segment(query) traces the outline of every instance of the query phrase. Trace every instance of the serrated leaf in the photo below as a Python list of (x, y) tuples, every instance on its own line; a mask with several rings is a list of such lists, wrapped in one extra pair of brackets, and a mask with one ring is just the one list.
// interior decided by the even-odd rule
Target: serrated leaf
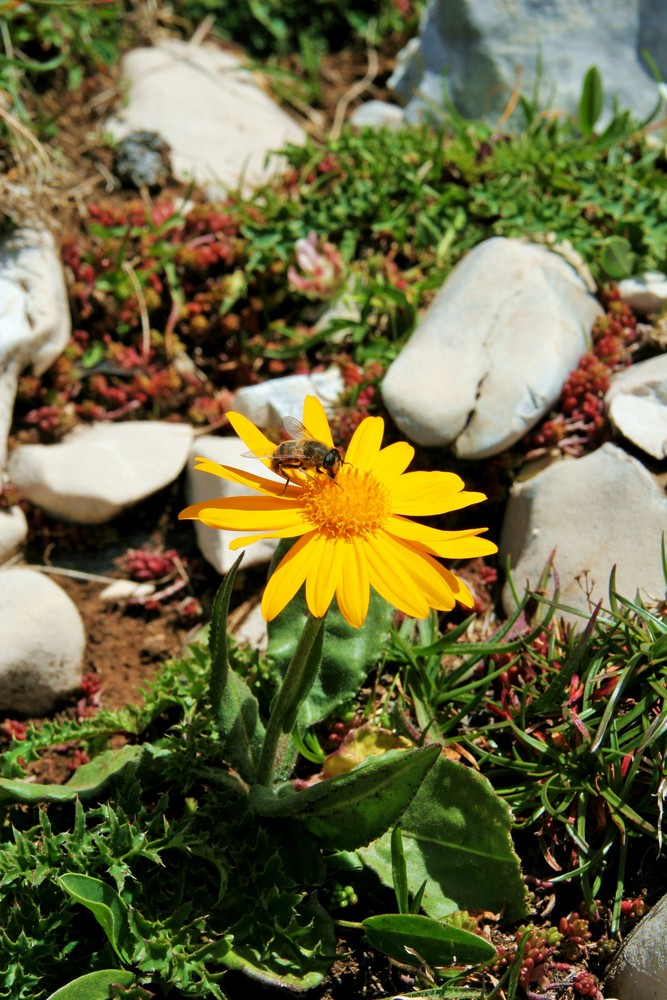
[(472, 965), (489, 962), (497, 956), (496, 948), (483, 938), (457, 927), (441, 923), (428, 917), (414, 914), (383, 914), (370, 917), (363, 921), (364, 932), (373, 947), (402, 962), (412, 965), (419, 965), (422, 961), (433, 967), (441, 967), (456, 964), (468, 964)]
[(330, 848), (351, 850), (368, 843), (392, 827), (416, 794), (425, 776), (433, 766), (440, 753), (439, 745), (407, 751), (391, 751), (381, 757), (373, 757), (357, 768), (297, 792), (289, 784), (276, 792), (261, 786), (254, 786), (250, 798), (251, 806), (261, 815), (269, 817), (291, 817), (300, 819), (313, 835)]
[[(334, 601), (327, 615), (325, 626), (322, 661), (318, 675), (298, 714), (299, 727), (308, 728), (331, 715), (336, 709), (355, 697), (369, 672), (375, 665), (380, 655), (390, 628), (393, 608), (371, 589), (369, 609), (363, 628), (354, 629), (345, 621)], [(268, 624), (268, 640), (267, 656), (283, 677), (304, 627), (307, 611), (302, 589), (278, 617)], [(274, 557), (273, 564), (277, 564), (289, 547), (281, 542)]]
[(83, 874), (71, 873), (59, 877), (57, 881), (72, 899), (89, 909), (104, 931), (111, 945), (122, 962), (130, 962), (129, 945), (130, 941), (127, 906), (115, 889), (98, 879)]
[(131, 986), (134, 981), (134, 974), (126, 970), (114, 969), (116, 970), (99, 970), (77, 978), (50, 995), (46, 1000), (109, 1000), (110, 994), (110, 986), (115, 985), (126, 987)]
[[(508, 806), (493, 790), (487, 779), (469, 768), (440, 755), (400, 820), (409, 891), (416, 895), (424, 879), (428, 879), (422, 902), (423, 910), (438, 920), (458, 909), (484, 909), (502, 913), (510, 922), (526, 914), (524, 892), (518, 859), (513, 849), (510, 834), (512, 822)], [(359, 850), (360, 857), (375, 871), (386, 885), (392, 886), (391, 834), (387, 833), (370, 845)]]
[(257, 950), (244, 947), (232, 947), (226, 954), (220, 957), (221, 964), (232, 970), (240, 971), (267, 986), (281, 987), (292, 992), (300, 992), (315, 988), (320, 985), (328, 974), (335, 952), (335, 933), (332, 919), (324, 909), (312, 900), (305, 906), (311, 917), (308, 928), (301, 928), (299, 934), (289, 945), (289, 958), (275, 954), (261, 955), (262, 947), (259, 941)]
[(149, 752), (148, 745), (128, 745), (118, 749), (104, 751), (88, 763), (81, 765), (70, 780), (64, 784), (37, 784), (21, 779), (0, 779), (0, 800), (5, 799), (30, 804), (45, 801), (69, 801), (79, 798), (83, 799), (97, 795), (129, 764), (137, 762), (144, 752)]

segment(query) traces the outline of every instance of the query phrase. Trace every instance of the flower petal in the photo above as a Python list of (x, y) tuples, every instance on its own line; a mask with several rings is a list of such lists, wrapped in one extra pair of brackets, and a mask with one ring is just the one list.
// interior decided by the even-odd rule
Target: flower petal
[(341, 541), (332, 541), (322, 536), (315, 539), (311, 544), (311, 556), (312, 568), (306, 579), (306, 601), (309, 609), (315, 617), (324, 617), (331, 603), (340, 578), (345, 543)]
[(271, 454), (276, 449), (276, 445), (246, 417), (242, 414), (234, 411), (229, 411), (227, 414), (229, 421), (236, 433), (247, 446), (250, 452), (259, 456), (266, 456)]
[[(205, 501), (186, 509), (181, 516), (196, 517), (203, 523), (225, 530), (234, 530), (269, 531), (299, 525), (303, 532), (311, 527), (304, 518), (301, 507), (297, 505), (276, 507), (270, 506), (271, 500), (260, 497), (235, 497), (217, 500)], [(196, 510), (196, 514), (188, 513)]]
[(303, 424), (311, 435), (317, 440), (327, 444), (328, 448), (334, 447), (334, 444), (326, 414), (321, 402), (318, 398), (312, 395), (307, 395), (304, 401), (303, 414)]
[(464, 482), (460, 477), (452, 473), (442, 472), (414, 472), (404, 474), (399, 480), (391, 485), (393, 513), (422, 516), (449, 512), (486, 500), (485, 494), (464, 491)]
[(415, 587), (412, 579), (396, 556), (395, 551), (399, 544), (382, 534), (363, 539), (362, 545), (368, 568), (370, 583), (381, 596), (396, 608), (415, 618), (424, 618), (428, 616), (429, 608), (427, 600)]
[(358, 628), (362, 626), (367, 616), (370, 594), (368, 566), (362, 544), (358, 540), (354, 539), (343, 546), (343, 563), (336, 594), (339, 610), (347, 622), (353, 627)]
[(402, 475), (414, 457), (415, 449), (406, 442), (394, 442), (381, 450), (370, 471), (376, 478), (385, 483)]
[(397, 542), (389, 537), (385, 540), (391, 545), (394, 555), (412, 581), (412, 588), (418, 590), (426, 600), (429, 607), (445, 611), (449, 611), (455, 606), (455, 597), (448, 582), (439, 571), (439, 564), (433, 559), (409, 543)]
[[(248, 536), (244, 536), (233, 539), (229, 542), (229, 546), (230, 550), (236, 550), (263, 540), (271, 539), (292, 538), (298, 537), (306, 533), (309, 527), (304, 525), (295, 525), (293, 526)], [(215, 528), (216, 525), (209, 525)]]
[(366, 417), (354, 432), (345, 457), (346, 461), (361, 471), (368, 471), (372, 469), (379, 455), (384, 428), (384, 420), (380, 417)]
[(265, 479), (264, 477), (229, 466), (225, 466), (210, 460), (199, 457), (195, 459), (195, 471), (203, 471), (221, 478), (259, 491), (272, 496), (294, 498), (300, 495), (299, 489), (295, 486), (289, 485), (278, 479)]
[(295, 595), (304, 582), (311, 566), (312, 542), (316, 535), (315, 531), (301, 537), (285, 555), (269, 579), (261, 603), (261, 612), (266, 621), (270, 621), (278, 615)]
[[(446, 594), (451, 595), (452, 604), (441, 606), (441, 610), (451, 610), (455, 600), (470, 608), (474, 607), (475, 599), (471, 592), (462, 579), (427, 554), (422, 554), (417, 547), (407, 545), (406, 548), (411, 548), (416, 556), (420, 559), (422, 563), (428, 565), (430, 572), (441, 578), (441, 584)], [(435, 603), (432, 607), (439, 607)]]
[(484, 527), (457, 531), (447, 531), (434, 528), (392, 514), (385, 524), (385, 530), (394, 537), (415, 543), (421, 550), (440, 557), (461, 559), (493, 554), (498, 551), (497, 546), (490, 540), (476, 537), (488, 529)]
[(442, 575), (445, 581), (451, 589), (457, 601), (466, 607), (471, 608), (475, 605), (475, 598), (463, 580), (447, 568), (433, 560), (435, 566)]

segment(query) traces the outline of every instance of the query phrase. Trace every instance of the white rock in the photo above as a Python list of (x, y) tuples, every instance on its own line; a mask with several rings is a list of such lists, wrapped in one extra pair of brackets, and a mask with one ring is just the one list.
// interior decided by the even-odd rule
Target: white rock
[[(661, 536), (667, 529), (667, 499), (655, 480), (642, 464), (613, 444), (606, 445), (584, 458), (560, 460), (529, 480), (514, 485), (507, 505), (500, 543), (501, 565), (509, 558), (516, 589), (522, 594), (525, 585), (535, 588), (554, 549), (554, 565), (560, 582), (560, 602), (590, 612), (599, 599), (608, 608), (608, 587), (611, 570), (616, 565), (616, 591), (632, 600), (638, 591), (646, 601), (664, 600), (665, 584), (661, 562)], [(507, 584), (503, 592), (503, 603), (508, 611), (515, 606)]]
[(403, 109), (395, 104), (390, 104), (380, 100), (370, 100), (354, 109), (349, 118), (350, 124), (356, 127), (388, 128), (394, 130), (401, 128), (404, 123)]
[(69, 340), (71, 325), (67, 294), (63, 271), (51, 232), (42, 228), (25, 228), (0, 238), (0, 473), (5, 465), (7, 439), (19, 375), (24, 368), (31, 366), (36, 375), (41, 375), (61, 353)]
[(667, 995), (667, 896), (663, 896), (626, 939), (607, 976), (605, 996), (621, 1000), (664, 1000)]
[[(219, 437), (208, 435), (199, 438), (193, 445), (188, 465), (187, 488), (189, 503), (195, 504), (206, 500), (236, 496), (257, 496), (256, 491), (210, 474), (193, 470), (195, 458), (200, 457), (239, 469), (252, 472), (280, 482), (282, 481), (254, 457), (246, 457), (247, 445), (237, 437)], [(271, 540), (257, 542), (246, 547), (242, 550), (230, 550), (229, 545), (232, 540), (255, 532), (247, 531), (226, 531), (207, 526), (196, 520), (195, 525), (198, 546), (206, 560), (221, 574), (226, 574), (238, 557), (240, 551), (245, 551), (242, 568), (268, 563), (271, 559), (277, 543)]]
[(65, 592), (54, 582), (42, 574), (25, 568), (11, 568), (0, 572), (0, 711), (30, 715), (40, 715), (48, 712), (80, 686), (85, 642), (84, 628), (78, 610)]
[(100, 423), (78, 429), (57, 445), (21, 445), (11, 454), (8, 467), (12, 481), (28, 500), (56, 517), (82, 524), (97, 524), (107, 522), (125, 508), (135, 504), (172, 482), (184, 468), (193, 436), (191, 428), (183, 423), (147, 422)]
[(660, 461), (667, 456), (667, 353), (636, 364), (613, 376), (611, 386), (605, 398), (611, 422), (622, 435), (645, 452)]
[(132, 598), (138, 598), (147, 597), (154, 593), (156, 589), (155, 584), (144, 582), (140, 582), (124, 579), (119, 579), (110, 584), (100, 592), (99, 596), (103, 603), (112, 604), (124, 602)]
[(567, 377), (589, 346), (591, 327), (601, 308), (572, 268), (560, 256), (543, 247), (514, 239), (494, 238), (477, 246), (454, 268), (419, 323), (410, 340), (388, 370), (382, 388), (384, 402), (399, 428), (412, 440), (427, 446), (451, 445), (456, 456), (473, 460), (497, 454), (521, 438), (557, 401)]
[(28, 534), (28, 526), (26, 518), (21, 508), (15, 505), (5, 510), (0, 510), (0, 565), (8, 560), (22, 545)]
[(210, 197), (219, 197), (242, 184), (247, 188), (261, 183), (284, 162), (278, 157), (268, 155), (288, 144), (304, 144), (306, 133), (263, 91), (237, 57), (213, 45), (197, 45), (174, 39), (164, 39), (152, 48), (139, 48), (131, 51), (122, 59), (122, 74), (128, 84), (127, 105), (107, 127), (118, 139), (131, 131), (146, 129), (158, 132), (170, 146), (172, 167), (176, 178), (186, 182), (193, 179), (207, 188)]
[(627, 303), (633, 311), (642, 316), (661, 312), (667, 303), (667, 275), (661, 272), (647, 272), (622, 280), (618, 286), (621, 296)]
[(246, 644), (261, 652), (265, 652), (268, 645), (268, 634), (267, 623), (263, 617), (261, 611), (261, 607), (258, 603), (252, 609), (248, 615), (240, 621), (238, 625), (233, 629), (233, 633), (234, 637), (239, 644)]
[(233, 409), (241, 413), (262, 429), (282, 429), (284, 416), (290, 416), (301, 419), (305, 397), (310, 394), (319, 398), (328, 414), (332, 413), (343, 391), (344, 386), (340, 370), (335, 366), (323, 372), (306, 375), (298, 375), (288, 376), (241, 388), (234, 398)]

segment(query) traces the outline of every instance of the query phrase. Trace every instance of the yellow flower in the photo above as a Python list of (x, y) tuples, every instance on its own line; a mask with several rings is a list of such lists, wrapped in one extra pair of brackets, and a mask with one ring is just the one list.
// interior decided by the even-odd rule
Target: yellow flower
[[(360, 627), (366, 618), (371, 586), (392, 605), (413, 618), (425, 618), (431, 608), (448, 611), (458, 602), (472, 608), (474, 599), (464, 582), (433, 557), (464, 559), (496, 553), (496, 544), (478, 537), (486, 528), (446, 532), (409, 519), (453, 511), (487, 499), (483, 493), (465, 491), (461, 477), (447, 472), (405, 472), (415, 453), (411, 445), (403, 441), (381, 448), (384, 423), (381, 417), (367, 417), (355, 431), (335, 482), (323, 474), (290, 469), (291, 485), (199, 458), (195, 468), (255, 489), (260, 494), (205, 501), (186, 508), (179, 516), (221, 529), (244, 530), (254, 533), (234, 540), (229, 547), (235, 549), (266, 538), (298, 538), (269, 579), (262, 601), (262, 615), (269, 621), (280, 613), (304, 583), (307, 606), (315, 617), (324, 616), (335, 594), (342, 615), (353, 627)], [(229, 412), (230, 423), (252, 453), (261, 457), (268, 468), (275, 445), (242, 414)], [(311, 434), (330, 448), (334, 446), (326, 415), (319, 401), (310, 395), (304, 403), (303, 422)]]

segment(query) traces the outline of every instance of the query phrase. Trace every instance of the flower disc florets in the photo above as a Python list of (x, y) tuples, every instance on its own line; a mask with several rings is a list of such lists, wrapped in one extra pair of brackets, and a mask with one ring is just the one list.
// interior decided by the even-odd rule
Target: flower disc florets
[(387, 488), (369, 473), (360, 473), (358, 469), (346, 466), (341, 471), (335, 481), (329, 480), (321, 484), (317, 482), (308, 485), (304, 490), (303, 508), (305, 516), (310, 523), (329, 539), (349, 542), (356, 538), (364, 538), (380, 531), (391, 512), (391, 497)]

